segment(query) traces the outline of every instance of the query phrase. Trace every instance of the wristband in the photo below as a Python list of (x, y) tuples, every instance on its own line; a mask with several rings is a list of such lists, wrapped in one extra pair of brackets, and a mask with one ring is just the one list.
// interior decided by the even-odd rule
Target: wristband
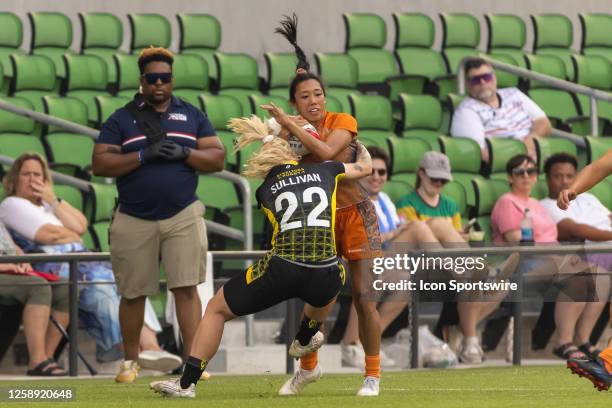
[(138, 157), (140, 164), (144, 164), (144, 149), (140, 149), (138, 152)]

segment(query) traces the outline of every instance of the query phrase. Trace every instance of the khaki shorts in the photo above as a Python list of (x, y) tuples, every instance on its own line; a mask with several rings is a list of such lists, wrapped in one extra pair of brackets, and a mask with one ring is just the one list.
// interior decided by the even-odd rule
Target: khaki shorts
[(205, 280), (206, 253), (208, 244), (203, 216), (205, 209), (201, 201), (196, 201), (172, 217), (157, 221), (141, 219), (116, 211), (110, 228), (110, 242), (111, 260), (119, 294), (127, 299), (156, 294), (159, 290), (159, 268), (160, 258), (166, 275), (168, 289), (197, 285)]

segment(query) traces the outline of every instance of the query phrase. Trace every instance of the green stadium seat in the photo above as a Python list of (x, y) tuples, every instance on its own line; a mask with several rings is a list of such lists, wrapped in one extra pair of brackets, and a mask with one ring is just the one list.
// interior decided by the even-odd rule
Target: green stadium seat
[(516, 15), (508, 14), (484, 14), (485, 20), (488, 30), (487, 49), (487, 53), (497, 56), (503, 55), (512, 58), (517, 66), (522, 68), (526, 68), (526, 64), (524, 58), (525, 53), (523, 50), (526, 43), (526, 25), (522, 18)]
[(65, 95), (71, 97), (78, 99), (86, 105), (88, 114), (88, 120), (92, 125), (96, 123), (97, 119), (97, 110), (95, 102), (95, 97), (101, 95), (111, 95), (107, 91), (108, 77), (107, 66), (105, 62), (101, 57), (94, 55), (73, 55), (65, 54), (64, 59), (66, 76), (65, 83)]
[(459, 63), (464, 57), (471, 56), (478, 56), (479, 52), (477, 48), (480, 43), (480, 26), (478, 20), (470, 14), (464, 13), (440, 13), (440, 17), (443, 29), (442, 38), (442, 53), (447, 63), (448, 68), (450, 72), (454, 73), (458, 70)]
[[(530, 85), (529, 96), (538, 106), (544, 110), (554, 127), (559, 128), (581, 134), (588, 132), (588, 118), (583, 117), (582, 113), (579, 109), (578, 102), (574, 94), (563, 90), (547, 87), (543, 84), (536, 81), (531, 81)], [(561, 79), (565, 79), (566, 75), (565, 70), (565, 65), (561, 59), (553, 55), (525, 55), (527, 65), (530, 70), (552, 76)]]
[(460, 215), (461, 213), (462, 218), (467, 218), (468, 214), (467, 195), (466, 190), (462, 184), (456, 181), (450, 181), (443, 186), (442, 194), (450, 198), (458, 204)]
[(293, 115), (293, 109), (288, 100), (285, 96), (271, 94), (267, 95), (255, 94), (249, 95), (250, 105), (250, 112), (262, 118), (269, 118), (269, 113), (260, 107), (263, 104), (268, 104), (271, 102), (282, 109), (287, 114)]
[(174, 61), (172, 69), (173, 73), (173, 94), (197, 107), (200, 105), (199, 98), (201, 94), (208, 92), (209, 88), (209, 84), (208, 67), (206, 62), (201, 56), (185, 54), (186, 55), (179, 54), (174, 57)]
[(289, 92), (289, 88), (290, 84), (296, 75), (297, 58), (294, 53), (265, 53), (264, 58), (267, 68), (267, 77), (266, 84), (268, 93), (281, 96), (287, 99)]
[(215, 53), (215, 59), (217, 66), (217, 74), (218, 94), (223, 95), (229, 95), (237, 98), (240, 102), (244, 112), (250, 112), (250, 103), (249, 96), (252, 94), (259, 94), (259, 82), (257, 62), (253, 57), (247, 54), (239, 53), (232, 54), (222, 53)]
[[(497, 81), (497, 88), (515, 87), (519, 87), (520, 83), (519, 77), (503, 71), (496, 69), (494, 69)], [(506, 54), (493, 53), (488, 55), (488, 58), (510, 65), (519, 66), (519, 65), (514, 58)], [(523, 65), (525, 64), (524, 59), (522, 59)]]
[(457, 137), (439, 136), (438, 141), (441, 147), (441, 151), (449, 158), (450, 163), (453, 174), (456, 172), (465, 172), (475, 174), (479, 174), (481, 163), (481, 155), (480, 148), (477, 142), (469, 138)]
[[(45, 156), (45, 150), (43, 145), (39, 138), (33, 135), (35, 127), (34, 121), (24, 116), (14, 114), (4, 110), (0, 110), (0, 155), (16, 158), (24, 152), (35, 152)], [(28, 100), (15, 97), (1, 97), (3, 101), (22, 108), (33, 109), (32, 105)]]
[(387, 140), (389, 145), (389, 149), (391, 162), (391, 174), (390, 179), (396, 181), (403, 181), (413, 186), (415, 185), (416, 174), (419, 168), (420, 161), (423, 154), (430, 150), (429, 144), (423, 140), (417, 139), (410, 139), (394, 137), (389, 137)]
[[(49, 149), (49, 158), (52, 168), (62, 169), (69, 174), (75, 176), (81, 175), (80, 170), (85, 171), (91, 166), (91, 158), (95, 140), (88, 136), (76, 134), (54, 126), (45, 126), (44, 134), (43, 138)], [(48, 96), (44, 96), (43, 101), (46, 114), (85, 126), (88, 124), (87, 107), (83, 102), (78, 99), (70, 97)]]
[(57, 12), (30, 12), (28, 15), (31, 26), (31, 46), (32, 54), (39, 55), (44, 55), (50, 58), (54, 63), (57, 77), (61, 79), (65, 78), (65, 69), (62, 57), (65, 54), (74, 54), (70, 47), (73, 40), (73, 32), (71, 20), (64, 14)]
[(75, 208), (81, 211), (85, 210), (84, 209), (84, 198), (83, 194), (80, 190), (75, 187), (68, 185), (54, 184), (53, 189), (56, 195), (66, 201)]
[(138, 55), (143, 48), (147, 48), (151, 46), (168, 48), (171, 43), (171, 27), (169, 21), (163, 16), (159, 14), (147, 13), (138, 14), (134, 13), (129, 13), (128, 18), (131, 34), (130, 53)]
[(354, 58), (358, 66), (358, 84), (367, 88), (372, 87), (376, 88), (382, 85), (387, 78), (398, 75), (399, 71), (392, 53), (384, 49), (386, 41), (386, 25), (384, 20), (378, 15), (369, 13), (344, 13), (343, 18), (346, 34), (345, 51)]
[(576, 53), (571, 49), (573, 41), (573, 29), (571, 20), (566, 15), (556, 14), (541, 14), (539, 15), (531, 15), (534, 35), (533, 50), (534, 54), (543, 55), (553, 55), (561, 59), (565, 66), (567, 78), (574, 78), (573, 66), (570, 57)]
[(140, 73), (138, 65), (138, 55), (133, 55), (115, 54), (113, 57), (115, 63), (117, 75), (116, 90), (117, 88), (117, 96), (133, 98), (134, 94), (137, 93), (140, 85)]
[(238, 161), (237, 156), (233, 151), (235, 134), (227, 129), (227, 123), (229, 119), (242, 117), (244, 115), (242, 106), (236, 98), (228, 95), (204, 95), (200, 97), (202, 110), (204, 111), (224, 146), (225, 152), (226, 169), (230, 170), (236, 168)]
[(518, 154), (526, 154), (527, 152), (525, 144), (519, 140), (511, 138), (501, 138), (498, 137), (494, 138), (486, 138), (486, 143), (490, 161), (490, 173), (504, 173), (505, 175), (507, 162), (514, 156)]
[(454, 181), (458, 182), (464, 187), (466, 194), (466, 202), (468, 206), (474, 206), (475, 198), (471, 180), (477, 178), (484, 178), (479, 174), (481, 165), (481, 156), (479, 144), (472, 139), (458, 137), (439, 136), (438, 140), (442, 151), (449, 159)]
[(11, 95), (27, 99), (30, 101), (34, 109), (39, 112), (43, 111), (42, 97), (46, 95), (55, 94), (56, 75), (55, 66), (50, 58), (43, 55), (26, 55), (12, 54), (10, 57), (14, 69), (14, 73), (10, 87)]
[(235, 185), (231, 182), (211, 175), (200, 175), (198, 181), (198, 186), (196, 190), (196, 195), (204, 204), (208, 210), (213, 208), (222, 211), (226, 208), (240, 205), (239, 199)]
[(498, 180), (474, 179), (472, 183), (475, 194), (474, 216), (477, 218), (477, 222), (481, 230), (485, 232), (485, 242), (491, 242), (492, 240), (490, 215), (498, 198), (511, 190), (507, 180)]
[(349, 100), (351, 107), (351, 113), (356, 119), (359, 126), (359, 140), (369, 139), (370, 143), (381, 147), (385, 145), (385, 140), (389, 137), (396, 137), (393, 131), (393, 123), (391, 102), (385, 97), (378, 95), (362, 95), (354, 94), (349, 96)]
[(577, 146), (569, 140), (555, 137), (547, 137), (545, 138), (536, 138), (534, 139), (538, 161), (538, 167), (541, 173), (543, 172), (546, 159), (557, 153), (566, 153), (577, 156)]
[(81, 42), (81, 53), (88, 55), (96, 55), (102, 58), (105, 62), (107, 66), (108, 78), (109, 84), (115, 84), (117, 80), (117, 73), (113, 55), (120, 52), (119, 48), (121, 47), (123, 40), (123, 27), (121, 22), (118, 17), (110, 13), (92, 12), (88, 13), (78, 13), (82, 33)]
[(217, 78), (217, 69), (213, 54), (218, 51), (221, 41), (221, 26), (217, 18), (211, 15), (205, 14), (177, 14), (177, 18), (179, 26), (180, 36), (179, 51), (183, 54), (195, 54), (200, 56), (205, 59), (208, 65), (210, 78)]
[[(579, 84), (598, 89), (608, 91), (612, 88), (612, 63), (607, 59), (601, 56), (596, 55), (582, 56), (575, 55), (571, 57), (574, 65), (575, 76), (574, 81)], [(601, 100), (597, 100), (598, 128), (599, 132), (608, 135), (612, 134), (612, 103)], [(582, 94), (576, 94), (579, 106), (584, 116), (590, 117), (590, 105), (589, 96)]]
[(110, 221), (115, 208), (118, 195), (115, 184), (90, 183), (90, 190), (88, 198), (85, 202), (84, 213), (92, 226), (99, 222)]
[(405, 181), (395, 180), (387, 180), (383, 186), (383, 190), (389, 197), (393, 203), (397, 205), (398, 202), (405, 196), (414, 190), (414, 186)]
[(587, 56), (600, 56), (605, 58), (612, 64), (612, 38), (609, 36), (612, 31), (612, 15), (601, 13), (581, 14), (578, 15), (582, 30), (581, 47), (581, 53)]
[(391, 99), (396, 100), (397, 94), (401, 92), (411, 94), (429, 93), (443, 99), (448, 93), (456, 90), (456, 77), (449, 74), (447, 65), (440, 52), (432, 48), (435, 37), (434, 23), (429, 16), (419, 13), (393, 13), (393, 18), (396, 34), (394, 48), (394, 53), (400, 68), (401, 76), (388, 81), (391, 88)]
[(431, 150), (439, 150), (438, 136), (440, 135), (439, 129), (442, 121), (442, 108), (439, 100), (429, 95), (410, 95), (401, 93), (400, 96), (400, 101), (401, 119), (399, 125), (399, 132), (400, 136), (408, 138), (417, 138), (426, 141), (430, 146)]
[(95, 101), (97, 114), (97, 118), (96, 123), (98, 128), (101, 128), (102, 124), (117, 110), (121, 108), (131, 101), (131, 98), (125, 97), (101, 95), (100, 96), (96, 96)]
[(23, 24), (19, 17), (13, 13), (7, 12), (0, 12), (0, 63), (2, 64), (4, 76), (4, 81), (1, 88), (2, 92), (6, 94), (7, 93), (10, 80), (13, 76), (13, 67), (9, 58), (10, 54), (24, 54), (24, 51), (20, 48), (23, 41)]
[(587, 163), (590, 163), (598, 159), (605, 154), (608, 150), (612, 149), (612, 138), (603, 137), (599, 137), (585, 136), (586, 145)]
[(592, 187), (589, 192), (594, 195), (599, 199), (601, 203), (609, 209), (612, 208), (612, 181), (609, 177), (601, 182)]
[[(339, 99), (334, 96), (329, 94), (330, 93), (326, 93), (325, 99), (326, 107), (326, 111), (331, 112), (344, 112), (343, 108), (342, 104)], [(349, 112), (345, 112), (345, 113), (349, 113), (350, 111), (350, 105), (349, 108)]]
[(531, 192), (530, 197), (532, 197), (536, 199), (536, 200), (540, 200), (548, 197), (548, 187), (546, 182), (545, 177), (539, 177)]
[(89, 228), (89, 232), (93, 239), (93, 247), (89, 247), (95, 250), (102, 252), (110, 252), (109, 234), (110, 222), (108, 221), (102, 221), (91, 224)]
[(357, 90), (358, 78), (358, 65), (354, 58), (347, 54), (333, 53), (314, 53), (318, 72), (326, 87), (326, 97), (332, 97), (337, 99), (341, 105), (341, 110), (333, 110), (328, 107), (329, 111), (350, 113), (351, 110), (348, 96), (354, 93), (360, 94), (361, 92)]

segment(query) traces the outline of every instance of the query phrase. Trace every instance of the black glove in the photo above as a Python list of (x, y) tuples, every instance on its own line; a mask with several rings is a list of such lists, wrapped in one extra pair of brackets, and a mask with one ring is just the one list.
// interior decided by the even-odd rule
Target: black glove
[(191, 149), (188, 147), (180, 145), (170, 140), (164, 140), (161, 144), (159, 150), (159, 154), (162, 159), (169, 161), (182, 161), (186, 159), (189, 155)]
[(160, 141), (153, 144), (149, 145), (141, 151), (140, 158), (142, 164), (150, 163), (163, 157), (160, 155), (160, 151), (163, 142)]

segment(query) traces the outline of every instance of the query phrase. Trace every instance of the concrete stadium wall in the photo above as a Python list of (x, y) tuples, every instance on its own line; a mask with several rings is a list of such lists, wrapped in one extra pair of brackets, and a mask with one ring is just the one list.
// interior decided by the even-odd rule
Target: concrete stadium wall
[(554, 2), (547, 0), (484, 0), (480, 1), (460, 0), (320, 0), (208, 0), (204, 1), (190, 0), (62, 0), (58, 1), (40, 0), (14, 0), (2, 2), (2, 10), (16, 12), (24, 23), (24, 39), (23, 48), (29, 50), (30, 34), (27, 11), (56, 11), (64, 13), (72, 19), (74, 30), (74, 49), (79, 50), (80, 27), (76, 13), (92, 11), (110, 12), (118, 16), (124, 23), (124, 49), (128, 48), (129, 30), (126, 13), (161, 13), (170, 19), (173, 32), (172, 50), (178, 49), (179, 33), (175, 13), (207, 13), (216, 16), (223, 26), (221, 50), (228, 52), (245, 52), (257, 57), (261, 71), (264, 67), (262, 53), (292, 51), (287, 42), (273, 31), (282, 15), (296, 12), (300, 19), (298, 39), (308, 54), (315, 52), (342, 52), (344, 47), (344, 28), (341, 16), (343, 12), (368, 12), (377, 13), (386, 20), (388, 29), (387, 48), (392, 49), (394, 30), (391, 14), (395, 12), (422, 12), (432, 17), (436, 25), (437, 36), (435, 46), (439, 48), (441, 41), (441, 26), (437, 14), (441, 12), (468, 12), (478, 17), (481, 22), (481, 49), (485, 49), (487, 36), (483, 13), (509, 13), (520, 15), (527, 24), (527, 50), (531, 49), (532, 31), (529, 14), (550, 13), (562, 13), (570, 17), (574, 25), (574, 48), (579, 50), (580, 28), (577, 14), (593, 12), (612, 13), (612, 0), (558, 0)]

